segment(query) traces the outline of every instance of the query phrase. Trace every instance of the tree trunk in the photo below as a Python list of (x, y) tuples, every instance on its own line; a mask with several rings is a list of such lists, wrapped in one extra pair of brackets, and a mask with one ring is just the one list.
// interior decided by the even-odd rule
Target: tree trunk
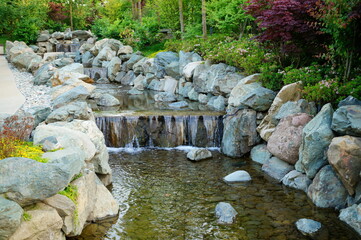
[(70, 20), (71, 30), (74, 30), (73, 23), (73, 10), (72, 3), (70, 3), (69, 6)]
[(184, 28), (184, 23), (183, 8), (183, 0), (179, 0), (179, 12), (180, 24), (182, 36), (183, 38)]
[(139, 10), (138, 14), (140, 14), (138, 16), (139, 22), (142, 22), (142, 0), (139, 0), (138, 3), (138, 12)]
[(206, 39), (207, 37), (207, 31), (206, 16), (206, 0), (202, 0), (202, 24), (203, 38)]

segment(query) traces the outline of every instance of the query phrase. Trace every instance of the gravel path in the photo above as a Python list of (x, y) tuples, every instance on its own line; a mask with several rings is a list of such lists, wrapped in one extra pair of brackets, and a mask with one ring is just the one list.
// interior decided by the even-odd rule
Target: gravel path
[(26, 99), (25, 104), (24, 102), (23, 106), (19, 109), (25, 111), (33, 107), (40, 106), (50, 106), (51, 96), (50, 92), (51, 88), (44, 85), (37, 86), (33, 84), (33, 78), (34, 78), (32, 74), (27, 72), (21, 72), (17, 69), (11, 64), (9, 62), (9, 67), (13, 74), (14, 75), (16, 84), (21, 93), (23, 94)]

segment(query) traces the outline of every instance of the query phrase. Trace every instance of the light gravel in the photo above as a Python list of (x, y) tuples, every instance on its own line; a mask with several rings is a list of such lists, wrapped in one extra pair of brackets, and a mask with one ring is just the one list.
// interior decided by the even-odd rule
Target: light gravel
[(17, 69), (11, 64), (9, 62), (9, 67), (13, 74), (15, 79), (16, 84), (18, 88), (25, 98), (25, 102), (19, 110), (27, 112), (30, 108), (40, 106), (51, 107), (51, 96), (50, 92), (51, 88), (44, 85), (34, 85), (33, 82), (34, 76), (30, 73), (26, 72), (22, 72)]

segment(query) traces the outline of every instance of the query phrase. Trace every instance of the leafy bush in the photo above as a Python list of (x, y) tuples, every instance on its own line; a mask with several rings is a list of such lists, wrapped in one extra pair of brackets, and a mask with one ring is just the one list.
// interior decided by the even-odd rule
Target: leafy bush
[(15, 139), (15, 138), (0, 136), (0, 159), (2, 159), (12, 157), (20, 157), (32, 159), (39, 162), (45, 163), (49, 160), (42, 158), (42, 154), (44, 153), (41, 146), (35, 145), (34, 146), (32, 142), (26, 142)]
[(77, 186), (70, 184), (66, 187), (66, 188), (58, 193), (59, 194), (63, 195), (67, 197), (71, 200), (77, 205), (78, 191), (78, 190)]
[(17, 26), (12, 33), (12, 37), (17, 40), (26, 42), (28, 44), (35, 43), (37, 39), (40, 29), (35, 19), (32, 19), (24, 18), (17, 23)]

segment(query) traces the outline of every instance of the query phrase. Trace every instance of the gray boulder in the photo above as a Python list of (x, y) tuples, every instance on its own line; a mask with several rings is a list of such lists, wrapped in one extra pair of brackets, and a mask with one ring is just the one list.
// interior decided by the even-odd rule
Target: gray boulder
[(361, 137), (361, 105), (346, 105), (341, 107), (336, 110), (333, 116), (332, 123), (332, 130), (336, 131), (338, 134), (343, 135), (350, 135), (358, 137)]
[(87, 40), (89, 38), (93, 37), (92, 33), (90, 31), (82, 30), (74, 30), (76, 31), (72, 31), (72, 38), (75, 39), (73, 38), (78, 38), (80, 40)]
[(132, 54), (130, 59), (128, 61), (124, 63), (125, 69), (127, 71), (132, 70), (134, 65), (135, 64), (143, 58), (144, 58), (143, 56), (136, 54)]
[(82, 64), (78, 63), (73, 63), (68, 65), (67, 65), (58, 70), (58, 71), (67, 72), (72, 72), (82, 74), (84, 74), (84, 66)]
[(294, 169), (292, 165), (288, 164), (288, 163), (281, 160), (276, 157), (273, 157), (268, 160), (262, 165), (262, 171), (263, 171), (270, 176), (275, 179), (279, 182), (281, 182), (285, 175)]
[(188, 103), (185, 101), (180, 101), (178, 102), (170, 103), (168, 106), (172, 108), (184, 108), (188, 106)]
[(127, 92), (127, 94), (132, 95), (140, 95), (144, 94), (144, 92), (139, 90), (134, 87), (132, 89)]
[(262, 87), (258, 87), (253, 90), (248, 92), (246, 95), (242, 96), (240, 100), (240, 104), (243, 105), (247, 106), (257, 111), (264, 111), (268, 110), (272, 103), (276, 95), (276, 93), (271, 90)]
[(339, 216), (339, 219), (344, 222), (348, 224), (351, 227), (359, 234), (361, 235), (361, 204), (357, 205), (355, 204), (345, 209), (341, 209)]
[(157, 102), (173, 102), (177, 100), (175, 95), (171, 93), (167, 92), (163, 92), (159, 93), (154, 96), (154, 100)]
[(282, 105), (278, 112), (277, 113), (274, 117), (274, 123), (278, 123), (281, 119), (294, 114), (301, 113), (306, 113), (310, 115), (315, 115), (316, 113), (316, 108), (314, 103), (308, 103), (305, 99), (301, 99), (297, 101), (289, 101)]
[(59, 108), (68, 104), (72, 102), (79, 101), (85, 101), (86, 98), (90, 95), (87, 89), (83, 86), (78, 86), (74, 88), (73, 88), (57, 97), (52, 101), (52, 106), (53, 104), (54, 109)]
[(35, 121), (34, 124), (34, 128), (35, 128), (42, 122), (46, 119), (51, 112), (51, 111), (50, 107), (46, 106), (37, 106), (33, 107), (26, 111), (29, 113), (33, 116)]
[(124, 85), (133, 85), (134, 80), (136, 77), (133, 71), (128, 71), (123, 77), (119, 79), (115, 79), (115, 81), (119, 82)]
[(112, 58), (108, 66), (108, 77), (110, 81), (114, 81), (116, 77), (118, 72), (120, 72), (122, 61), (117, 57), (113, 57), (115, 58)]
[(310, 239), (321, 240), (327, 240), (328, 238), (328, 233), (326, 229), (324, 228), (323, 228), (322, 224), (318, 222), (311, 219), (301, 218), (303, 219), (299, 219), (295, 224), (297, 228), (303, 235), (312, 238)]
[(331, 104), (326, 104), (321, 110), (310, 122), (306, 124), (302, 131), (302, 142), (299, 151), (299, 159), (295, 166), (298, 171), (306, 173), (307, 177), (314, 178), (316, 174), (323, 166), (327, 164), (327, 157), (326, 153), (329, 146), (334, 136), (332, 131), (331, 126), (333, 111)]
[(199, 65), (194, 71), (193, 78), (194, 87), (198, 92), (207, 93), (211, 93), (214, 95), (225, 95), (230, 94), (232, 90), (244, 76), (236, 72), (236, 68), (227, 65), (222, 63), (213, 65), (206, 64)]
[(296, 170), (293, 170), (288, 173), (282, 178), (282, 183), (286, 186), (304, 191), (305, 192), (307, 192), (308, 187), (312, 182), (306, 175), (301, 173)]
[(268, 151), (267, 146), (266, 144), (261, 144), (252, 148), (250, 156), (252, 160), (258, 163), (263, 164), (267, 161), (272, 157), (272, 154)]
[(199, 93), (194, 89), (196, 88), (192, 88), (188, 93), (188, 98), (193, 101), (198, 101), (199, 95)]
[(120, 105), (120, 103), (118, 99), (111, 95), (106, 93), (107, 94), (103, 94), (98, 98), (96, 100), (97, 105), (102, 106), (115, 106)]
[(50, 80), (51, 77), (53, 76), (54, 72), (55, 69), (53, 65), (49, 63), (43, 65), (35, 72), (33, 81), (34, 85), (51, 85)]
[(88, 51), (87, 51), (83, 54), (82, 55), (82, 64), (85, 65), (83, 66), (88, 68), (92, 67), (92, 63), (94, 59), (94, 55)]
[(125, 46), (120, 47), (117, 53), (118, 57), (120, 55), (128, 55), (133, 53), (133, 48), (130, 46), (127, 45)]
[(237, 213), (237, 212), (231, 205), (231, 204), (223, 202), (219, 202), (221, 203), (218, 203), (215, 209), (215, 214), (218, 219), (218, 223), (221, 224), (231, 224), (235, 221)]
[(58, 59), (57, 59), (51, 62), (56, 68), (61, 68), (71, 64), (75, 62), (74, 61), (72, 58), (63, 57)]
[(192, 62), (197, 62), (202, 60), (201, 56), (198, 54), (194, 52), (188, 52), (180, 51), (179, 54), (179, 68), (178, 72), (182, 73), (183, 70), (185, 66)]
[(0, 239), (2, 240), (9, 239), (20, 225), (23, 215), (23, 210), (16, 202), (8, 200), (2, 197), (0, 197)]
[(194, 85), (190, 82), (185, 82), (187, 83), (183, 83), (185, 84), (179, 88), (179, 95), (180, 95), (184, 97), (188, 98), (188, 93), (192, 90), (193, 86)]
[(32, 61), (36, 61), (39, 62), (43, 59), (41, 57), (36, 54), (32, 52), (25, 52), (13, 58), (12, 62), (15, 67), (22, 71), (26, 71), (29, 70), (30, 65)]
[(161, 52), (157, 54), (154, 61), (155, 61), (155, 63), (163, 67), (165, 67), (169, 64), (173, 62), (179, 62), (179, 58), (177, 53), (171, 52)]
[(45, 42), (49, 40), (51, 36), (50, 35), (49, 33), (43, 33), (39, 35), (37, 39), (37, 42)]
[(199, 161), (205, 159), (210, 158), (212, 157), (212, 153), (208, 150), (203, 148), (204, 149), (199, 149), (199, 148), (197, 149), (193, 149), (187, 153), (187, 158), (190, 160), (195, 161)]
[(239, 170), (230, 174), (223, 178), (224, 181), (227, 182), (231, 183), (232, 182), (244, 182), (251, 181), (251, 177), (249, 173), (243, 170)]
[(308, 197), (312, 200), (315, 205), (322, 208), (335, 208), (339, 209), (344, 207), (346, 205), (346, 201), (348, 194), (346, 189), (330, 165), (326, 165), (317, 173), (312, 183), (309, 187), (307, 193)]
[(2, 183), (0, 186), (0, 194), (6, 194), (7, 198), (12, 200), (23, 206), (29, 205), (38, 201), (40, 201), (54, 195), (67, 186), (73, 176), (68, 170), (67, 166), (61, 164), (41, 163), (31, 159), (23, 158), (7, 158), (0, 161), (0, 182)]
[(145, 69), (143, 68), (147, 67), (145, 65), (148, 60), (149, 59), (145, 57), (141, 59), (133, 65), (133, 69), (134, 73), (139, 74), (145, 73)]
[(204, 64), (204, 61), (199, 61), (195, 62), (191, 62), (186, 65), (181, 69), (180, 73), (184, 76), (186, 80), (190, 81), (193, 77), (194, 72), (197, 67), (202, 64)]
[(348, 96), (348, 97), (339, 102), (338, 107), (346, 106), (347, 105), (361, 105), (361, 101), (358, 99), (352, 96)]
[(179, 63), (180, 62), (176, 61), (174, 62), (173, 62), (169, 64), (165, 67), (165, 71), (167, 75), (173, 77), (171, 78), (179, 79), (181, 76), (179, 70), (180, 66), (179, 68)]
[(108, 47), (104, 47), (94, 59), (92, 65), (96, 67), (100, 67), (102, 66), (102, 62), (107, 61), (109, 61), (116, 56), (116, 52), (109, 47), (107, 46)]
[(74, 102), (56, 109), (48, 115), (46, 119), (46, 123), (49, 123), (61, 121), (69, 121), (69, 122), (75, 119), (86, 120), (87, 120), (91, 119), (93, 115), (91, 110), (88, 106), (86, 102)]
[(256, 131), (256, 111), (249, 109), (244, 109), (239, 111), (232, 115), (226, 115), (223, 121), (224, 125), (223, 139), (221, 145), (221, 150), (225, 155), (233, 157), (240, 157), (247, 153), (251, 151), (252, 146), (254, 146), (260, 140)]

